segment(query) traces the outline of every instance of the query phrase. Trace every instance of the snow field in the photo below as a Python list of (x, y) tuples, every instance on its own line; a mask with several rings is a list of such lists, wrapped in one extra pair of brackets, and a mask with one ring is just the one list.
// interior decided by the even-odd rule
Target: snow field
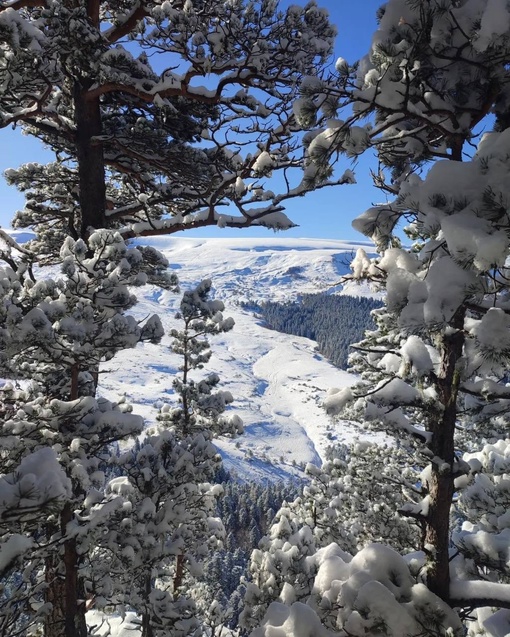
[[(367, 434), (346, 422), (333, 426), (321, 405), (328, 388), (349, 386), (353, 381), (353, 376), (336, 368), (316, 352), (314, 341), (273, 331), (264, 327), (250, 309), (240, 304), (267, 300), (292, 301), (301, 294), (338, 289), (339, 278), (348, 271), (348, 263), (358, 246), (352, 242), (297, 239), (188, 239), (159, 237), (151, 240), (151, 244), (163, 253), (178, 273), (183, 290), (204, 278), (212, 278), (215, 296), (225, 303), (224, 316), (232, 316), (236, 324), (233, 331), (211, 339), (213, 357), (204, 372), (217, 372), (221, 379), (221, 388), (230, 391), (235, 399), (231, 409), (243, 419), (246, 433), (236, 440), (223, 439), (216, 442), (227, 466), (243, 479), (275, 479), (295, 475), (308, 462), (319, 464), (332, 441), (346, 442)], [(134, 412), (143, 416), (149, 423), (154, 421), (159, 406), (173, 400), (172, 382), (181, 361), (167, 349), (171, 338), (165, 335), (161, 345), (143, 344), (135, 350), (124, 351), (104, 366), (100, 390), (109, 398), (117, 400), (125, 396), (133, 405)], [(167, 332), (179, 322), (173, 317), (182, 296), (149, 287), (137, 291), (139, 302), (134, 311), (138, 319), (158, 313)], [(359, 288), (356, 292), (366, 294), (367, 290)]]

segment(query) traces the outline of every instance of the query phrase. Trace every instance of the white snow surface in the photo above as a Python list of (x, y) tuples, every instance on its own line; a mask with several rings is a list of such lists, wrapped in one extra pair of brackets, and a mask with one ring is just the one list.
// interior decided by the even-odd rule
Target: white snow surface
[[(265, 327), (250, 308), (241, 307), (241, 302), (284, 301), (296, 299), (299, 294), (326, 291), (364, 296), (372, 294), (366, 287), (356, 285), (344, 291), (338, 284), (341, 277), (349, 271), (348, 264), (360, 245), (347, 241), (277, 238), (200, 239), (157, 237), (146, 241), (162, 252), (177, 272), (183, 291), (206, 277), (213, 280), (213, 296), (225, 302), (224, 317), (234, 317), (235, 329), (210, 340), (214, 355), (204, 371), (218, 373), (221, 379), (221, 389), (232, 392), (234, 402), (230, 410), (242, 417), (246, 432), (236, 440), (222, 439), (216, 441), (227, 467), (243, 479), (284, 479), (299, 472), (299, 467), (309, 462), (319, 464), (332, 441), (345, 442), (369, 436), (365, 431), (347, 423), (332, 424), (321, 404), (329, 387), (346, 387), (354, 381), (353, 376), (336, 368), (316, 351), (316, 343), (308, 339), (280, 333)], [(149, 423), (155, 420), (158, 406), (173, 400), (172, 381), (181, 361), (167, 349), (171, 338), (166, 335), (160, 345), (144, 344), (133, 350), (124, 351), (104, 366), (100, 390), (107, 398), (116, 400), (124, 396)], [(140, 319), (158, 313), (167, 332), (180, 324), (174, 318), (181, 296), (148, 286), (134, 291), (140, 300), (133, 313)], [(371, 246), (365, 243), (364, 248), (371, 252)]]

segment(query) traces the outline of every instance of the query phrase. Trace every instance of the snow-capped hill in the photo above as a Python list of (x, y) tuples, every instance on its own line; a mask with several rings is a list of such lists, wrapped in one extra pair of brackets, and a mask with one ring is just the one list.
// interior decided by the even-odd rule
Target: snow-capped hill
[[(327, 388), (350, 384), (353, 379), (351, 375), (336, 368), (316, 352), (316, 343), (308, 339), (275, 332), (263, 326), (256, 316), (242, 306), (241, 301), (292, 300), (300, 294), (331, 289), (348, 270), (348, 264), (359, 245), (370, 251), (370, 245), (341, 241), (275, 238), (253, 239), (199, 239), (158, 237), (150, 240), (151, 244), (165, 254), (172, 267), (177, 270), (183, 289), (187, 288), (206, 278), (212, 278), (215, 296), (225, 302), (225, 316), (232, 316), (236, 324), (234, 330), (212, 340), (213, 357), (206, 371), (216, 371), (222, 379), (222, 388), (229, 390), (234, 397), (233, 411), (241, 416), (245, 424), (245, 434), (236, 440), (219, 440), (218, 444), (228, 466), (242, 476), (275, 479), (293, 474), (306, 462), (319, 463), (327, 446), (335, 440), (349, 440), (360, 433), (350, 425), (333, 426), (321, 406)], [(168, 349), (169, 338), (165, 337), (161, 346), (146, 344), (134, 351), (126, 351), (104, 367), (109, 372), (102, 376), (102, 391), (113, 399), (124, 395), (148, 421), (154, 420), (159, 405), (173, 399), (172, 382), (180, 361)], [(158, 312), (167, 331), (178, 324), (173, 317), (181, 297), (149, 287), (137, 292), (140, 302), (134, 311), (141, 318)], [(357, 288), (356, 294), (366, 292)]]
[(34, 238), (35, 234), (32, 231), (28, 230), (3, 229), (6, 233), (10, 235), (18, 244), (22, 244)]
[[(150, 243), (165, 254), (172, 267), (176, 268), (184, 284), (193, 282), (205, 277), (211, 278), (215, 289), (222, 299), (233, 298), (238, 301), (271, 299), (276, 300), (288, 300), (296, 298), (299, 294), (326, 291), (337, 285), (342, 277), (349, 272), (349, 264), (358, 247), (362, 247), (368, 252), (373, 251), (373, 245), (367, 242), (313, 239), (296, 239), (283, 237), (218, 239), (200, 239), (156, 237), (150, 239)], [(360, 287), (356, 294), (364, 295), (368, 293), (365, 288)]]

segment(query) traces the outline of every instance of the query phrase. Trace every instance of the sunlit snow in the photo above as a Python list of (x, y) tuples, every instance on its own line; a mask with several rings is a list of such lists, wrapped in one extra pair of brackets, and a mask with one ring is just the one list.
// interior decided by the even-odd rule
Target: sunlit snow
[[(207, 370), (217, 372), (221, 378), (222, 388), (231, 392), (235, 399), (231, 409), (243, 419), (246, 433), (236, 440), (217, 440), (227, 466), (243, 478), (278, 479), (299, 472), (299, 467), (308, 462), (319, 463), (328, 445), (335, 441), (348, 441), (367, 434), (346, 423), (333, 425), (321, 406), (328, 388), (348, 385), (354, 380), (351, 375), (334, 367), (316, 351), (316, 343), (308, 339), (279, 333), (266, 328), (249, 307), (250, 303), (267, 299), (283, 301), (295, 299), (302, 293), (338, 291), (340, 278), (348, 272), (348, 264), (359, 245), (352, 242), (280, 238), (248, 239), (196, 239), (159, 237), (149, 242), (163, 252), (179, 276), (183, 290), (205, 277), (213, 279), (214, 295), (225, 302), (225, 316), (232, 316), (236, 323), (234, 330), (215, 339), (212, 343), (214, 353)], [(133, 350), (124, 351), (115, 360), (104, 365), (100, 391), (115, 400), (123, 396), (134, 405), (134, 411), (152, 422), (160, 405), (173, 399), (172, 382), (180, 360), (168, 350), (169, 338), (165, 337), (161, 345), (144, 344)], [(148, 287), (137, 291), (140, 301), (135, 310), (139, 319), (159, 312), (166, 330), (179, 325), (173, 317), (181, 296)], [(363, 295), (371, 293), (365, 288), (355, 286), (348, 293)]]

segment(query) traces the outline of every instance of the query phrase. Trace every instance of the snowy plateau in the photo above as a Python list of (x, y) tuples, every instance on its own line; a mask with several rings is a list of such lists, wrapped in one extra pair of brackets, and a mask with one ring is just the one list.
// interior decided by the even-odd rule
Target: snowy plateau
[[(213, 357), (204, 372), (215, 372), (221, 377), (220, 388), (231, 392), (234, 398), (231, 410), (242, 418), (246, 432), (236, 440), (222, 439), (216, 441), (228, 469), (235, 472), (240, 479), (274, 480), (296, 475), (306, 462), (320, 463), (329, 444), (368, 436), (353, 425), (341, 422), (333, 425), (321, 406), (328, 388), (352, 384), (354, 377), (332, 365), (316, 351), (316, 343), (308, 339), (280, 333), (269, 329), (249, 308), (250, 303), (268, 300), (284, 301), (295, 300), (300, 294), (318, 292), (363, 295), (371, 294), (368, 289), (356, 285), (346, 289), (339, 285), (340, 278), (349, 271), (349, 262), (360, 245), (370, 252), (370, 244), (342, 241), (278, 238), (193, 239), (158, 237), (149, 242), (164, 254), (179, 277), (182, 291), (209, 277), (213, 283), (212, 297), (223, 300), (225, 306), (224, 317), (231, 316), (235, 321), (234, 330), (211, 339)], [(104, 366), (100, 389), (102, 394), (115, 401), (123, 397), (133, 405), (133, 411), (143, 416), (149, 424), (154, 421), (159, 407), (173, 401), (172, 381), (181, 361), (167, 348), (171, 338), (166, 335), (160, 345), (145, 344), (123, 352)], [(133, 313), (141, 319), (155, 313), (159, 315), (167, 333), (180, 323), (174, 318), (181, 296), (149, 286), (134, 290), (140, 300)]]

